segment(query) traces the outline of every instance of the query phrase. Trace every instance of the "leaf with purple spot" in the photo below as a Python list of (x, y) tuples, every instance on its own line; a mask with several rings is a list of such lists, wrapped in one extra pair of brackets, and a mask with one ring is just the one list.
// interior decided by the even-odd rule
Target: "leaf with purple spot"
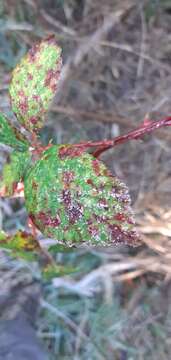
[(139, 242), (139, 237), (135, 229), (135, 225), (130, 203), (130, 197), (126, 185), (120, 181), (117, 177), (113, 176), (103, 163), (84, 151), (79, 151), (79, 149), (70, 145), (57, 145), (51, 147), (43, 153), (41, 157), (33, 166), (27, 175), (24, 180), (25, 195), (26, 207), (33, 222), (45, 236), (54, 238), (60, 243), (68, 245), (77, 245), (83, 243), (90, 245), (108, 246), (114, 244), (126, 244), (136, 246)]
[(32, 47), (13, 71), (12, 78), (9, 90), (12, 108), (13, 111), (16, 115), (18, 120), (25, 128), (31, 132), (35, 132), (42, 128), (44, 121), (44, 116), (48, 109), (51, 102), (52, 101), (57, 90), (62, 63), (61, 54), (61, 48), (56, 43), (53, 35)]

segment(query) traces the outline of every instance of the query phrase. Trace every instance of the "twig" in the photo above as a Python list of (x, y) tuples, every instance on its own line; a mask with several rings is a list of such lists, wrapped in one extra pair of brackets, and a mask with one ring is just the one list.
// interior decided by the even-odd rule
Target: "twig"
[(94, 142), (88, 142), (72, 145), (75, 147), (80, 147), (83, 151), (87, 148), (91, 148), (95, 147), (99, 148), (92, 154), (96, 157), (99, 157), (103, 152), (119, 144), (121, 144), (128, 141), (129, 140), (135, 140), (139, 139), (143, 136), (154, 131), (155, 130), (165, 126), (171, 126), (171, 116), (166, 118), (156, 121), (145, 120), (144, 123), (134, 130), (129, 132), (128, 134), (122, 135), (110, 140), (106, 140)]

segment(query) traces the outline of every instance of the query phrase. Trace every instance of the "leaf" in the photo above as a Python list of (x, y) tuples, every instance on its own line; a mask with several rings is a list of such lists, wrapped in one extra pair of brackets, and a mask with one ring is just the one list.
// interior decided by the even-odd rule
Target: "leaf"
[(1, 191), (3, 188), (4, 196), (10, 196), (14, 195), (18, 183), (22, 181), (25, 171), (28, 170), (29, 165), (31, 161), (31, 156), (29, 152), (25, 152), (21, 153), (21, 152), (14, 151), (10, 154), (9, 158), (8, 163), (4, 165), (0, 183), (0, 187)]
[(29, 144), (26, 138), (15, 128), (9, 123), (7, 118), (1, 113), (0, 114), (0, 143), (10, 146), (15, 149), (19, 151), (25, 151), (29, 148)]
[(38, 242), (33, 235), (24, 231), (19, 231), (13, 235), (9, 235), (2, 231), (0, 231), (0, 249), (5, 249), (10, 251), (10, 255), (14, 257), (19, 259), (23, 259), (27, 261), (38, 261), (39, 263), (41, 272), (44, 280), (50, 280), (56, 277), (65, 275), (73, 273), (79, 271), (80, 268), (67, 265), (58, 265), (54, 263), (49, 263), (48, 255), (43, 251)]
[(43, 118), (48, 109), (57, 89), (62, 64), (61, 53), (61, 48), (57, 45), (53, 36), (48, 38), (33, 46), (21, 61), (19, 65), (14, 69), (9, 91), (10, 93), (12, 108), (18, 119), (23, 126), (31, 132), (35, 132), (43, 126), (44, 122)]
[(118, 178), (113, 176), (102, 162), (96, 159), (91, 155), (71, 145), (56, 145), (43, 152), (41, 159), (36, 162), (27, 176), (24, 180), (26, 207), (33, 222), (45, 236), (56, 238), (59, 243), (69, 245), (84, 243), (88, 245), (97, 245), (101, 246), (116, 244), (138, 245), (139, 238), (134, 227), (134, 221), (132, 212), (130, 206), (130, 199), (127, 187)]
[(67, 265), (61, 265), (53, 264), (55, 265), (49, 264), (42, 268), (42, 274), (45, 280), (50, 280), (56, 277), (67, 275), (69, 275), (71, 274), (79, 271), (79, 269), (80, 268)]
[(38, 254), (42, 251), (38, 242), (32, 235), (27, 233), (27, 232), (18, 231), (15, 235), (10, 236), (2, 232), (2, 236), (0, 236), (0, 248), (4, 249), (11, 250), (11, 254), (15, 257), (24, 259), (28, 261), (31, 261), (36, 259), (36, 253)]

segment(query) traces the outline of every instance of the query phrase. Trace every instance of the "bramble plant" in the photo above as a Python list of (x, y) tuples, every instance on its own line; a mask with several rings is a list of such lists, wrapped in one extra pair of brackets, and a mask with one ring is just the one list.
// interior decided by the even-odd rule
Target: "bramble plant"
[[(67, 144), (42, 146), (38, 137), (40, 129), (44, 126), (45, 115), (55, 94), (58, 89), (62, 64), (60, 47), (56, 43), (54, 36), (50, 36), (34, 46), (25, 56), (14, 70), (9, 90), (12, 109), (21, 125), (31, 133), (32, 143), (9, 123), (7, 118), (1, 113), (0, 118), (0, 142), (13, 148), (8, 163), (4, 166), (1, 178), (0, 191), (1, 196), (14, 196), (19, 190), (19, 184), (23, 184), (26, 209), (33, 224), (46, 236), (56, 239), (60, 243), (68, 246), (81, 244), (107, 246), (114, 244), (125, 244), (135, 246), (141, 243), (135, 228), (135, 224), (130, 204), (130, 197), (126, 185), (110, 172), (102, 161), (97, 160), (101, 153), (114, 146), (131, 139), (138, 139), (145, 134), (163, 126), (171, 126), (171, 117), (157, 121), (146, 121), (137, 129), (127, 134), (114, 139), (95, 142), (85, 142), (71, 145)], [(30, 238), (20, 233), (16, 246), (24, 247), (22, 240), (27, 244)], [(4, 245), (4, 239), (2, 235), (2, 242)], [(9, 237), (7, 243), (9, 247)], [(93, 149), (91, 153), (87, 152)]]

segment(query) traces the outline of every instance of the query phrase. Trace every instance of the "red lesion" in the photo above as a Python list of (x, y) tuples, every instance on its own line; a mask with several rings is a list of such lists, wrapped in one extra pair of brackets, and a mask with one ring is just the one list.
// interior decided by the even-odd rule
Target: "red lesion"
[(40, 95), (33, 95), (32, 98), (34, 100), (37, 102), (40, 102), (41, 100), (41, 99)]
[(140, 245), (140, 239), (136, 231), (124, 231), (121, 226), (119, 226), (115, 224), (108, 224), (108, 230), (111, 236), (111, 238), (114, 245), (116, 243), (120, 244), (124, 244), (136, 246), (136, 245)]
[(37, 57), (37, 53), (40, 48), (40, 45), (39, 44), (35, 44), (28, 52), (28, 57), (30, 62), (33, 63), (34, 63)]
[(99, 236), (99, 232), (98, 227), (92, 224), (88, 226), (88, 231), (91, 236), (94, 237), (94, 238)]
[(36, 124), (38, 120), (37, 117), (32, 116), (32, 117), (29, 118), (29, 122), (33, 124), (34, 126)]
[(83, 207), (79, 202), (75, 201), (73, 203), (70, 190), (66, 189), (62, 191), (62, 199), (64, 204), (65, 210), (69, 220), (69, 223), (73, 225), (74, 224), (81, 218), (82, 218), (83, 214)]
[(79, 157), (85, 152), (85, 149), (80, 146), (79, 148), (75, 147), (71, 145), (64, 145), (60, 147), (59, 151), (59, 155), (60, 159), (64, 159), (68, 157), (70, 158)]
[(31, 229), (33, 226), (33, 230), (35, 233), (36, 229), (39, 229), (41, 232), (42, 230), (42, 228), (49, 227), (57, 227), (60, 225), (61, 221), (59, 216), (57, 213), (56, 217), (51, 217), (49, 213), (46, 213), (42, 211), (36, 214), (29, 214), (29, 222)]
[(36, 215), (37, 219), (41, 221), (45, 226), (56, 227), (58, 227), (60, 225), (61, 221), (59, 216), (57, 213), (56, 217), (51, 217), (49, 213), (46, 213), (42, 211), (37, 214)]
[(37, 190), (38, 186), (38, 184), (34, 181), (32, 181), (32, 188), (35, 190)]
[(92, 166), (94, 171), (97, 177), (98, 176), (99, 176), (101, 172), (99, 161), (97, 159), (93, 159), (92, 162)]
[(125, 214), (120, 213), (116, 213), (118, 214), (114, 215), (114, 219), (118, 221), (122, 221), (123, 222), (127, 220), (127, 216), (126, 218)]
[(62, 175), (62, 182), (63, 182), (65, 187), (68, 187), (70, 184), (74, 179), (75, 173), (72, 171), (64, 171)]
[(33, 80), (33, 75), (30, 73), (28, 73), (27, 76), (27, 80), (29, 81)]
[(95, 186), (92, 180), (92, 179), (87, 179), (86, 183), (87, 181), (87, 185), (88, 184), (92, 186), (92, 187), (96, 187)]
[(24, 95), (22, 96), (20, 96), (19, 107), (20, 111), (22, 114), (26, 114), (28, 111), (28, 98)]

